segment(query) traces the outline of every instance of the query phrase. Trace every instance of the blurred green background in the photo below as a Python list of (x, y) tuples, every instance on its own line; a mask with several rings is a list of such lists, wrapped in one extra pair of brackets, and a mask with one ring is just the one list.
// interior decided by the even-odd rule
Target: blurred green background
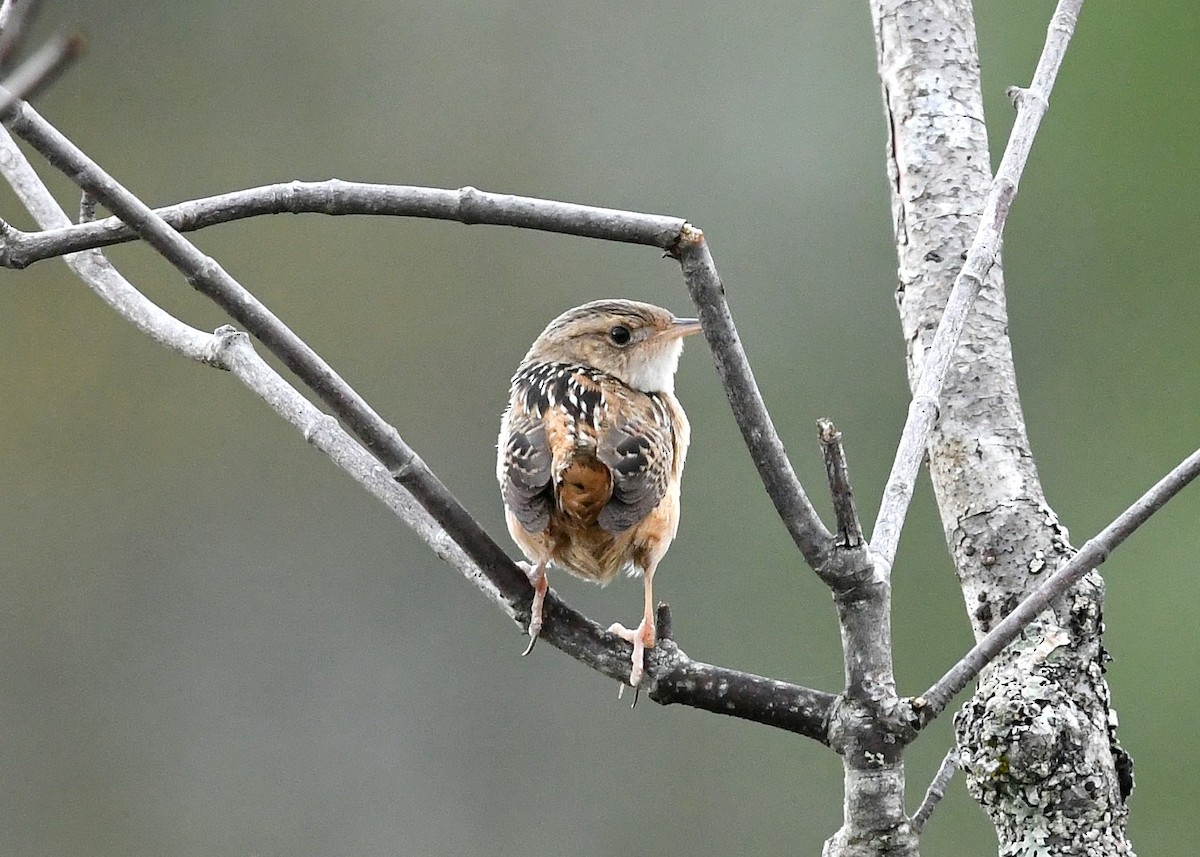
[[(109, 311), (56, 261), (1, 274), (0, 368), (0, 853), (18, 855), (551, 855), (816, 853), (841, 820), (840, 761), (821, 747), (784, 733), (686, 709), (619, 703), (615, 686), (546, 646), (523, 661), (521, 632), (234, 380), (157, 348)], [(37, 103), (47, 117), (148, 202), (159, 204), (281, 180), (338, 178), (496, 190), (685, 216), (706, 230), (762, 387), (803, 481), (826, 510), (814, 420), (827, 415), (845, 432), (862, 515), (872, 521), (906, 408), (878, 87), (867, 4), (441, 2), (52, 2), (38, 31), (79, 24), (90, 38), (89, 55)], [(1048, 497), (1080, 545), (1200, 440), (1198, 20), (1192, 4), (1088, 4), (1011, 217), (1005, 250), (1014, 348), (1030, 432)], [(690, 310), (677, 266), (652, 250), (485, 226), (318, 216), (263, 218), (209, 230), (194, 239), (298, 331), (394, 423), (465, 504), (507, 545), (493, 473), (494, 437), (510, 373), (543, 323), (562, 309), (599, 296), (629, 296)], [(660, 570), (658, 594), (674, 606), (678, 641), (692, 656), (836, 691), (842, 670), (829, 596), (798, 558), (760, 487), (702, 343), (690, 344), (677, 385), (695, 427), (679, 539)], [(1124, 742), (1138, 764), (1131, 833), (1142, 854), (1193, 855), (1199, 835), (1196, 640), (1198, 488), (1171, 504), (1107, 563), (1110, 677)], [(919, 693), (951, 663), (971, 638), (926, 481), (922, 483), (897, 562), (895, 635), (902, 692)], [(978, 25), (995, 160), (1013, 119), (1003, 88), (1029, 81), (1052, 3), (980, 3)], [(227, 320), (144, 247), (119, 247), (111, 258), (154, 298), (192, 324), (211, 330)], [(925, 855), (992, 854), (995, 836), (958, 781), (924, 837)], [(600, 591), (560, 573), (551, 581), (567, 599), (603, 623), (636, 620), (641, 591), (627, 580)], [(951, 740), (946, 717), (909, 754), (913, 805)], [(30, 227), (5, 188), (0, 213)], [(78, 194), (55, 178), (61, 201), (73, 212)]]

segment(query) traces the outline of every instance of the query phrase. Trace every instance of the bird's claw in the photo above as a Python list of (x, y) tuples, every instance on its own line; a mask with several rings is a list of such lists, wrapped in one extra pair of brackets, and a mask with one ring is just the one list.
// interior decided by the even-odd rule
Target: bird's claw
[(538, 638), (537, 635), (531, 633), (529, 642), (526, 648), (521, 655), (523, 657), (528, 656), (533, 650)]
[[(630, 708), (632, 709), (636, 707), (640, 693), (640, 686), (638, 686), (633, 689), (634, 693)], [(618, 683), (618, 700), (622, 699), (626, 684), (622, 683)]]

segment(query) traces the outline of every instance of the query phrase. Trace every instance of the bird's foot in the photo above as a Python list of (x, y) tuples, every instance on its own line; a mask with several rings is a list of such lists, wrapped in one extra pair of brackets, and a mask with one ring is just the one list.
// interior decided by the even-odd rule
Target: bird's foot
[(525, 572), (534, 588), (534, 595), (531, 607), (531, 615), (528, 627), (528, 632), (530, 639), (529, 644), (522, 654), (522, 657), (526, 656), (533, 650), (542, 629), (544, 600), (548, 585), (543, 565), (533, 566), (526, 562), (518, 562), (517, 565)]
[(644, 665), (645, 649), (655, 647), (655, 629), (653, 623), (643, 619), (636, 629), (629, 630), (619, 623), (615, 623), (608, 628), (608, 632), (615, 634), (633, 645), (629, 683), (633, 688), (638, 688), (644, 674)]

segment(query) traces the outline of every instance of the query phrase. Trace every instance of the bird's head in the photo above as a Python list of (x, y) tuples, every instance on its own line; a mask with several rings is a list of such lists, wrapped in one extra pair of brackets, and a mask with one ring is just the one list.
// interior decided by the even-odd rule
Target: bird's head
[(627, 300), (612, 299), (591, 302), (567, 311), (552, 321), (535, 341), (524, 361), (564, 362), (588, 365), (617, 378), (629, 386), (644, 392), (673, 392), (675, 374), (683, 345), (682, 338), (701, 331), (700, 323), (697, 319), (677, 318), (665, 309), (649, 304)]

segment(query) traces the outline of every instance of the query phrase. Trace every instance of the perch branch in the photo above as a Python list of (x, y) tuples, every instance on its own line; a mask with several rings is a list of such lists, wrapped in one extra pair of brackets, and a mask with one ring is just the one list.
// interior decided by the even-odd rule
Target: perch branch
[(1160, 508), (1200, 474), (1200, 450), (1197, 450), (1166, 475), (1042, 583), (1002, 620), (940, 679), (912, 703), (923, 725), (930, 722), (943, 711), (956, 694), (966, 687), (1024, 628), (1054, 600), (1065, 593), (1088, 572), (1102, 564), (1114, 549), (1143, 524)]
[[(503, 225), (670, 249), (685, 224), (684, 219), (482, 191), (469, 187), (446, 189), (350, 182), (333, 179), (328, 181), (279, 183), (188, 201), (158, 209), (154, 212), (177, 231), (187, 232), (251, 217), (285, 213), (300, 214), (406, 216), (439, 219), (469, 224)], [(0, 258), (0, 265), (17, 268), (70, 252), (137, 240), (137, 233), (116, 216), (91, 223), (32, 233), (14, 231), (9, 247)]]
[[(520, 595), (504, 591), (484, 568), (358, 443), (335, 420), (322, 413), (256, 355), (247, 336), (227, 326), (210, 335), (187, 326), (149, 301), (114, 269), (98, 250), (68, 255), (64, 261), (118, 313), (154, 339), (191, 359), (228, 370), (409, 526), (445, 561), (457, 568), (509, 616), (520, 620), (513, 605)], [(834, 699), (830, 694), (692, 660), (670, 640), (648, 654), (650, 696), (663, 704), (682, 704), (770, 725), (827, 742), (827, 724)], [(628, 645), (565, 604), (550, 592), (546, 602), (547, 625), (542, 634), (569, 655), (618, 681), (628, 676)], [(69, 221), (8, 136), (0, 130), (0, 170), (38, 222), (46, 228), (63, 226)], [(90, 200), (87, 193), (80, 207), (87, 213)]]
[(923, 363), (891, 472), (886, 484), (871, 540), (871, 547), (890, 567), (894, 561), (900, 533), (912, 497), (915, 482), (937, 414), (939, 396), (955, 350), (973, 304), (999, 251), (1003, 230), (1041, 120), (1047, 110), (1049, 97), (1075, 26), (1082, 0), (1062, 0), (1054, 12), (1043, 51), (1028, 89), (1020, 90), (1014, 102), (1019, 112), (983, 208), (979, 226), (963, 266), (955, 280), (940, 323)]
[[(683, 219), (621, 211), (522, 197), (486, 193), (470, 188), (456, 190), (362, 184), (335, 180), (321, 183), (292, 183), (267, 186), (169, 206), (156, 212), (173, 228), (189, 230), (256, 215), (284, 212), (321, 212), (329, 214), (377, 214), (431, 217), (470, 223), (486, 223), (538, 229), (609, 240), (632, 242), (667, 248), (675, 246), (686, 224)], [(105, 246), (138, 238), (136, 231), (114, 216), (104, 220), (28, 234), (9, 227), (6, 242), (0, 249), (0, 262), (18, 269), (36, 261), (85, 248)], [(787, 470), (781, 484), (793, 483), (794, 489), (781, 500), (786, 520), (795, 522), (807, 519), (811, 531), (800, 533), (809, 546), (808, 554), (812, 557), (829, 537), (799, 485), (775, 436), (776, 459)], [(739, 404), (753, 399), (769, 426), (769, 420), (726, 308), (727, 324), (719, 335), (736, 352), (721, 365), (736, 367), (724, 380), (737, 386), (730, 396), (737, 414), (744, 413)], [(705, 249), (697, 275), (716, 280), (711, 258)], [(674, 691), (672, 702), (684, 698), (680, 691)], [(764, 457), (752, 448), (757, 462)], [(243, 324), (246, 320), (231, 312)]]
[[(258, 214), (283, 211), (406, 214), (475, 223), (501, 224), (674, 248), (687, 227), (680, 219), (481, 192), (469, 187), (458, 191), (339, 182), (274, 185), (164, 208), (169, 223), (141, 203), (27, 106), (16, 106), (4, 121), (130, 226), (111, 219), (27, 235), (8, 226), (0, 253), (6, 264), (17, 268), (72, 248), (101, 246), (140, 235), (183, 271), (193, 285), (212, 298), (284, 360), (355, 431), (458, 542), (498, 590), (527, 611), (528, 581), (403, 441), (331, 369), (213, 261), (205, 257), (171, 227), (194, 228)], [(608, 671), (608, 660), (575, 643), (597, 632), (584, 633), (575, 613), (552, 596), (547, 600), (545, 639), (583, 661), (617, 678), (625, 664), (623, 651)], [(773, 442), (792, 487), (783, 504), (790, 529), (808, 545), (807, 555), (815, 556), (830, 537), (804, 495), (776, 436)], [(737, 353), (723, 364), (737, 366), (738, 386), (730, 401), (754, 400), (770, 425), (726, 307), (720, 335)], [(750, 700), (768, 704), (761, 687), (792, 687), (749, 676), (752, 687), (734, 707), (739, 715), (768, 722), (787, 722), (786, 711), (816, 710), (822, 706), (778, 708), (755, 718)], [(661, 693), (651, 686), (651, 698), (703, 707), (703, 694), (695, 692), (689, 671), (674, 667)], [(685, 252), (692, 280), (720, 284), (699, 230), (690, 233), (700, 241)], [(824, 714), (815, 721), (801, 716), (803, 734), (823, 734)], [(787, 692), (797, 698), (817, 692), (795, 687)], [(728, 714), (728, 700), (711, 703)]]

